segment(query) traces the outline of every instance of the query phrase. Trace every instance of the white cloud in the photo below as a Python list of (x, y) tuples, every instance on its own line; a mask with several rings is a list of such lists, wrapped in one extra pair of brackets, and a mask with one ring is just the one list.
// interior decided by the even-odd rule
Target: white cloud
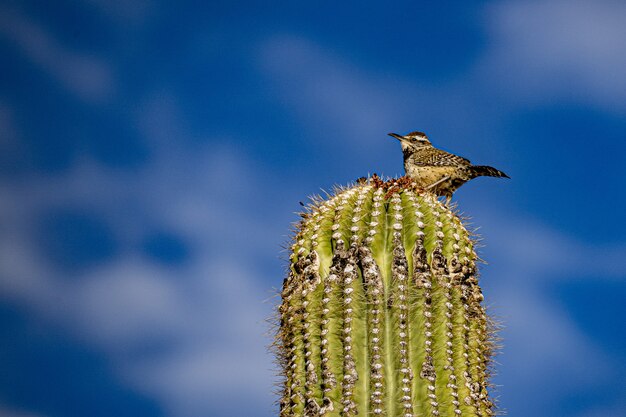
[(267, 361), (267, 356), (256, 342), (253, 346), (259, 352), (251, 352), (250, 346), (243, 345), (246, 341), (242, 339), (242, 344), (219, 348), (208, 346), (199, 346), (193, 351), (183, 351), (171, 356), (154, 361), (132, 366), (130, 379), (147, 393), (162, 400), (163, 404), (169, 415), (184, 417), (204, 415), (209, 411), (233, 415), (265, 415), (272, 411), (272, 404), (267, 400), (272, 397), (273, 389), (271, 384), (272, 376), (270, 371), (261, 372), (257, 370)]
[[(523, 283), (525, 276), (514, 272), (507, 281), (507, 285), (498, 287), (487, 301), (494, 304), (494, 313), (503, 318), (505, 325), (505, 356), (506, 368), (499, 369), (515, 381), (516, 386), (526, 386), (540, 376), (547, 379), (563, 379), (560, 389), (564, 391), (582, 383), (589, 385), (600, 382), (610, 371), (610, 364), (600, 348), (581, 332), (568, 314), (560, 308), (557, 303), (534, 288)], [(514, 385), (507, 388), (514, 391)]]
[(455, 124), (463, 124), (467, 127), (479, 125), (484, 117), (474, 111), (473, 96), (466, 87), (457, 80), (450, 80), (448, 85), (433, 85), (429, 83), (417, 83), (394, 74), (369, 71), (332, 52), (332, 48), (326, 48), (293, 35), (285, 34), (268, 38), (259, 45), (259, 65), (268, 77), (273, 93), (295, 112), (307, 132), (315, 132), (314, 136), (329, 140), (318, 144), (337, 150), (346, 145), (356, 155), (367, 149), (367, 154), (377, 154), (376, 149), (388, 144), (386, 135), (393, 126), (414, 129), (424, 126), (438, 126), (442, 131), (450, 123), (449, 114), (455, 114)]
[(113, 92), (114, 87), (112, 71), (107, 62), (91, 53), (74, 51), (59, 43), (52, 34), (47, 32), (41, 27), (18, 12), (7, 7), (0, 7), (0, 35), (8, 39), (34, 64), (38, 66), (69, 91), (81, 99), (91, 103), (100, 102), (110, 97)]
[(122, 259), (84, 276), (70, 288), (65, 300), (70, 303), (71, 314), (68, 318), (77, 329), (82, 332), (86, 340), (104, 347), (111, 352), (124, 352), (151, 339), (166, 339), (179, 338), (182, 333), (189, 331), (187, 323), (193, 318), (195, 311), (187, 307), (173, 272), (168, 273), (148, 262), (132, 259)]
[(332, 46), (320, 45), (295, 35), (283, 34), (268, 38), (259, 45), (259, 66), (269, 78), (270, 91), (295, 112), (305, 130), (316, 132), (317, 137), (333, 136), (334, 140), (327, 145), (336, 148), (344, 143), (354, 149), (354, 141), (370, 150), (377, 145), (390, 126), (405, 126), (409, 129), (433, 125), (443, 132), (452, 121), (459, 131), (489, 133), (489, 129), (497, 129), (498, 120), (488, 119), (475, 103), (494, 103), (504, 111), (523, 106), (559, 101), (589, 104), (611, 112), (623, 113), (626, 109), (626, 28), (626, 4), (618, 1), (562, 0), (553, 1), (533, 0), (499, 2), (486, 7), (484, 24), (488, 36), (485, 51), (476, 60), (475, 66), (457, 77), (445, 80), (436, 85), (407, 79), (391, 71), (387, 73), (357, 65), (334, 53)]
[(345, 133), (347, 137), (355, 139), (373, 131), (385, 132), (386, 126), (394, 125), (389, 122), (398, 118), (398, 109), (402, 109), (400, 96), (393, 98), (400, 86), (378, 79), (330, 54), (327, 49), (322, 48), (306, 40), (291, 36), (284, 35), (271, 38), (261, 46), (261, 63), (266, 71), (271, 73), (283, 96), (289, 104), (293, 104), (305, 116), (332, 123), (333, 127), (340, 126), (344, 130), (334, 136), (341, 136)]
[[(228, 147), (189, 145), (181, 142), (155, 139), (146, 131), (149, 140), (154, 142), (152, 160), (138, 171), (129, 172), (108, 168), (84, 158), (69, 172), (55, 176), (31, 176), (18, 183), (0, 179), (0, 189), (5, 197), (0, 202), (0, 298), (25, 307), (33, 314), (61, 325), (79, 340), (106, 354), (121, 378), (132, 388), (151, 396), (175, 417), (207, 414), (216, 408), (229, 409), (266, 409), (269, 416), (273, 411), (272, 376), (272, 356), (265, 350), (271, 340), (265, 320), (271, 313), (271, 304), (266, 303), (271, 280), (278, 286), (282, 277), (266, 278), (267, 268), (259, 266), (259, 260), (275, 259), (280, 249), (276, 240), (285, 230), (273, 230), (271, 223), (254, 209), (266, 194), (250, 171), (260, 175), (262, 170), (238, 150)], [(58, 208), (79, 208), (105, 219), (121, 247), (121, 254), (99, 266), (69, 274), (48, 261), (37, 242), (35, 225), (41, 213)], [(146, 257), (141, 250), (141, 240), (154, 229), (168, 231), (180, 236), (190, 247), (190, 260), (178, 266), (165, 266)], [(184, 123), (172, 119), (172, 128), (185, 136)], [(246, 401), (241, 402), (241, 389), (246, 391)]]
[(567, 235), (531, 218), (514, 216), (510, 213), (505, 217), (490, 208), (484, 206), (476, 210), (478, 223), (482, 225), (484, 230), (489, 230), (489, 243), (486, 249), (490, 257), (496, 259), (500, 267), (505, 266), (517, 274), (525, 276), (524, 281), (533, 285), (542, 282), (594, 276), (609, 280), (623, 279), (626, 275), (626, 243), (602, 244), (585, 242), (573, 236)]
[(546, 410), (555, 409), (555, 404), (582, 390), (600, 389), (609, 381), (620, 380), (614, 366), (615, 358), (608, 357), (601, 347), (579, 329), (576, 322), (562, 307), (558, 299), (545, 295), (541, 289), (527, 282), (528, 276), (512, 269), (495, 275), (486, 267), (488, 277), (505, 281), (486, 294), (486, 302), (491, 305), (490, 314), (503, 323), (504, 329), (499, 332), (504, 349), (496, 356), (495, 382), (501, 385), (494, 392), (501, 397), (503, 411), (512, 410), (510, 414), (531, 415), (544, 415)]
[[(584, 388), (589, 389), (600, 387), (608, 380), (618, 380), (612, 357), (582, 329), (558, 295), (546, 289), (573, 281), (593, 280), (599, 285), (605, 280), (616, 280), (626, 278), (626, 248), (623, 244), (601, 245), (580, 241), (534, 219), (510, 212), (504, 214), (484, 204), (478, 204), (473, 210), (476, 214), (474, 222), (483, 226), (480, 231), (485, 247), (478, 252), (487, 260), (487, 265), (480, 265), (481, 280), (490, 314), (505, 326), (500, 332), (504, 348), (496, 359), (496, 381), (504, 386), (496, 391), (501, 395), (505, 411), (509, 408), (522, 415), (541, 415), (558, 401)], [(545, 390), (545, 385), (550, 385), (550, 390)]]
[(610, 0), (593, 1), (589, 0), (532, 0), (499, 2), (488, 7), (487, 22), (491, 44), (484, 57), (480, 70), (483, 76), (491, 76), (503, 94), (533, 103), (551, 98), (593, 104), (609, 111), (617, 111), (623, 113), (626, 109), (626, 60), (626, 2)]
[(188, 297), (187, 301), (195, 304), (195, 315), (189, 317), (192, 328), (185, 336), (181, 348), (153, 357), (140, 359), (127, 364), (123, 372), (129, 380), (147, 394), (161, 399), (170, 415), (188, 417), (206, 414), (207, 410), (217, 410), (240, 413), (247, 416), (263, 407), (267, 412), (271, 411), (272, 387), (273, 377), (268, 359), (266, 331), (267, 327), (262, 318), (269, 315), (269, 305), (261, 303), (258, 296), (265, 291), (256, 283), (252, 282), (253, 273), (235, 265), (234, 260), (219, 266), (207, 265), (202, 281), (195, 289), (198, 293)]

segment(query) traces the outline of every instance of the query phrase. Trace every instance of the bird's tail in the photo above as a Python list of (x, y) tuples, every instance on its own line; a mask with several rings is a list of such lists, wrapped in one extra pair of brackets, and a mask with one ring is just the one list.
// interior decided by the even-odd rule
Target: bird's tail
[(474, 177), (485, 176), (496, 177), (511, 178), (506, 174), (499, 170), (489, 166), (471, 166), (471, 172)]

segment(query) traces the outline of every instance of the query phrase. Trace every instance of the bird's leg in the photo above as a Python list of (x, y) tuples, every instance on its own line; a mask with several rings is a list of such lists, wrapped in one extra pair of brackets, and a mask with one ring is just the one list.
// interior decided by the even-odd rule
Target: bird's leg
[(446, 176), (424, 188), (424, 190), (429, 190), (445, 181), (450, 179), (450, 176)]

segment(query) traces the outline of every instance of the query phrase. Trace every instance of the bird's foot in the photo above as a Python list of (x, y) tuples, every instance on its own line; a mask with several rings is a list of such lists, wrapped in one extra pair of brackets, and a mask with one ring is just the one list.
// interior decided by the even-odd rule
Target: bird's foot
[(410, 190), (420, 194), (424, 192), (423, 188), (417, 186), (416, 182), (410, 177), (406, 175), (396, 179), (388, 189), (384, 197), (388, 199), (395, 193), (402, 190)]
[(404, 188), (412, 191), (418, 194), (423, 194), (426, 190), (424, 187), (418, 186), (416, 181), (406, 174), (405, 176), (398, 178), (398, 184), (402, 186)]
[(400, 177), (396, 180), (396, 183), (400, 186), (407, 188), (415, 186), (415, 182), (407, 175)]

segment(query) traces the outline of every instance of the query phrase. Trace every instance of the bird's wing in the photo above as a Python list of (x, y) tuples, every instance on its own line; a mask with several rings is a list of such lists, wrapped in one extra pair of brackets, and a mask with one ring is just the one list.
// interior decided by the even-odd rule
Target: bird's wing
[(429, 150), (429, 154), (424, 158), (419, 158), (420, 160), (416, 165), (431, 166), (450, 166), (467, 165), (471, 165), (469, 160), (460, 156), (449, 153), (445, 151), (438, 149), (434, 148)]

